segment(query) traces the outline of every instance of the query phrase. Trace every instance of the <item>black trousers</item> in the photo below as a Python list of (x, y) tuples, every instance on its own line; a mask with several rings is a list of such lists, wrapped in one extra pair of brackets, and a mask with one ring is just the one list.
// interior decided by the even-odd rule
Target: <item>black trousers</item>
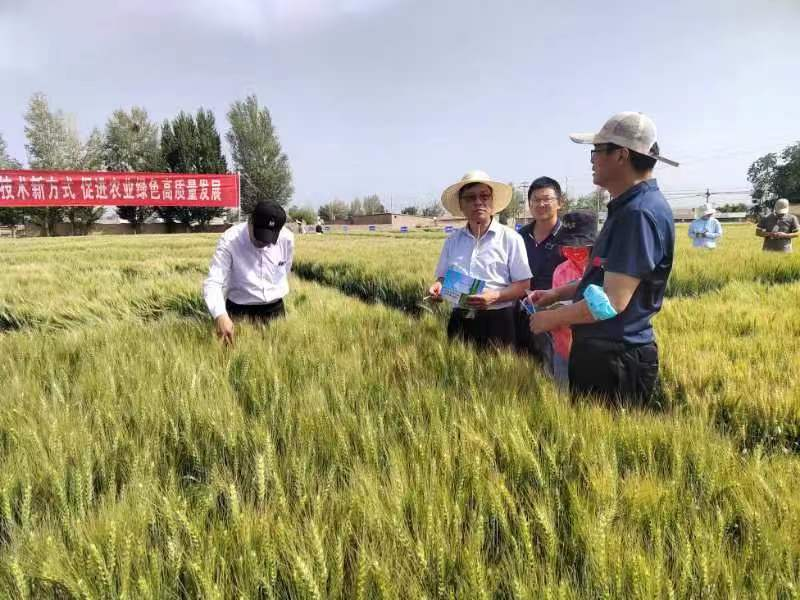
[(613, 405), (630, 406), (648, 406), (651, 400), (658, 380), (659, 361), (657, 343), (633, 345), (615, 341), (594, 339), (573, 340), (569, 360), (569, 382), (571, 396), (575, 399), (588, 394), (594, 395)]
[(231, 318), (247, 318), (259, 322), (267, 322), (276, 318), (285, 316), (285, 308), (282, 298), (275, 302), (267, 304), (241, 305), (234, 303), (230, 300), (226, 300), (226, 310)]
[(533, 335), (530, 330), (530, 316), (524, 311), (519, 308), (515, 310), (515, 321), (516, 337), (515, 346), (518, 351), (523, 354), (531, 357), (544, 368), (546, 372), (552, 373), (553, 355), (553, 342), (551, 334), (548, 332)]
[(509, 346), (513, 347), (515, 342), (515, 316), (513, 307), (492, 310), (476, 310), (474, 318), (467, 318), (468, 311), (457, 308), (452, 311), (447, 328), (447, 334), (450, 339), (455, 338), (470, 342), (481, 348)]

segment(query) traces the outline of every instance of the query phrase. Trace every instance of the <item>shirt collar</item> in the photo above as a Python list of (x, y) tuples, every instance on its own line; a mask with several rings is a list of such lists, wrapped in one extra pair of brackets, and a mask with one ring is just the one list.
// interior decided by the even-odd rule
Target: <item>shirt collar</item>
[(619, 208), (628, 202), (632, 198), (645, 191), (658, 190), (657, 180), (655, 178), (643, 181), (633, 186), (608, 203), (607, 208), (609, 213)]
[[(486, 235), (490, 232), (496, 235), (499, 233), (501, 226), (496, 216), (493, 216), (488, 229)], [(469, 228), (468, 222), (462, 229), (461, 231), (469, 237), (473, 239), (476, 239), (472, 233)]]
[[(541, 244), (554, 237), (560, 232), (562, 225), (560, 218), (558, 218), (554, 226), (548, 235), (541, 241), (536, 244)], [(534, 235), (534, 230), (536, 222), (535, 220), (530, 223), (530, 229), (527, 234), (536, 242)]]

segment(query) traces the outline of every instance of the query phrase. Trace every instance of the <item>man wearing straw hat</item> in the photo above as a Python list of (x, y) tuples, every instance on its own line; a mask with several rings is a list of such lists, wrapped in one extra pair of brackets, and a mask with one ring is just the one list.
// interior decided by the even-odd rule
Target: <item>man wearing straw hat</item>
[(568, 367), (570, 391), (574, 398), (590, 394), (612, 404), (648, 404), (658, 379), (658, 354), (651, 319), (660, 310), (673, 261), (675, 231), (671, 209), (651, 174), (658, 160), (677, 167), (675, 162), (660, 155), (654, 122), (642, 113), (626, 112), (613, 115), (597, 134), (574, 134), (570, 136), (575, 143), (594, 144), (591, 157), (594, 184), (607, 189), (613, 199), (608, 203), (608, 217), (594, 244), (588, 268), (579, 282), (550, 290), (533, 292), (531, 298), (539, 308), (561, 300), (572, 300), (573, 304), (564, 308), (533, 313), (530, 320), (533, 334), (571, 325), (573, 338)]
[(707, 203), (702, 210), (702, 216), (691, 223), (689, 227), (688, 234), (693, 242), (693, 247), (700, 248), (712, 249), (716, 248), (717, 240), (723, 235), (722, 227), (719, 221), (714, 217), (715, 211), (714, 207)]
[(458, 182), (448, 187), (442, 194), (442, 204), (449, 213), (456, 216), (463, 215), (468, 221), (465, 227), (458, 230), (445, 241), (435, 273), (437, 280), (428, 290), (433, 300), (441, 300), (445, 276), (450, 272), (456, 272), (486, 284), (482, 292), (468, 296), (464, 307), (456, 306), (451, 314), (447, 329), (448, 337), (473, 342), (479, 347), (496, 346), (513, 346), (515, 339), (515, 302), (524, 296), (531, 276), (523, 240), (515, 231), (500, 224), (494, 216), (507, 207), (512, 198), (512, 186), (492, 180), (484, 171), (470, 171)]
[(766, 251), (787, 252), (792, 252), (792, 240), (800, 235), (800, 228), (797, 217), (789, 214), (789, 202), (785, 199), (780, 199), (775, 203), (773, 214), (761, 219), (756, 230), (756, 235), (765, 239), (764, 240), (762, 249)]

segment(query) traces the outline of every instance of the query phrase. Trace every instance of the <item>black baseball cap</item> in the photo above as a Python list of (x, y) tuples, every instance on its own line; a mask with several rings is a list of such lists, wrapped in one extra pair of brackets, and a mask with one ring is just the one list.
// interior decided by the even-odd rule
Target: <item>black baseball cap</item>
[(281, 229), (285, 225), (287, 217), (285, 211), (277, 202), (271, 201), (259, 201), (255, 206), (251, 216), (251, 221), (253, 225), (253, 236), (257, 241), (268, 244), (275, 244), (279, 236)]
[(597, 236), (598, 222), (596, 213), (586, 211), (573, 211), (560, 216), (562, 227), (557, 242), (561, 246), (581, 247), (588, 246), (593, 246)]

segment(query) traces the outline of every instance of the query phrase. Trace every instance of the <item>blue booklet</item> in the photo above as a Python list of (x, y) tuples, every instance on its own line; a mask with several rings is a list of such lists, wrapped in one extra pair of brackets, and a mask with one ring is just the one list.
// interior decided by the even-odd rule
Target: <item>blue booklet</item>
[(450, 268), (445, 275), (441, 293), (443, 298), (455, 306), (466, 308), (467, 306), (466, 300), (468, 296), (482, 293), (487, 283), (481, 280), (475, 279)]

